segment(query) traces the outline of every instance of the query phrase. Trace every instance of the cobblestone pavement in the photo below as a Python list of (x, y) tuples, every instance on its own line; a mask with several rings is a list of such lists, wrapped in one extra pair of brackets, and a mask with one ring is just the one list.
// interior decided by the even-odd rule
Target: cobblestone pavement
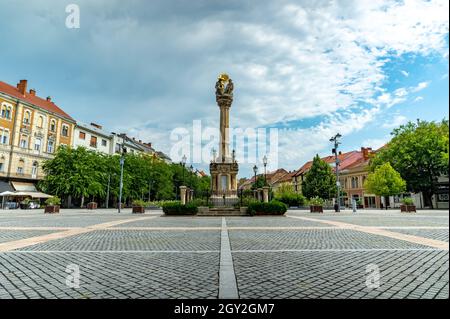
[[(42, 210), (20, 211), (0, 211), (0, 298), (218, 298), (221, 287), (236, 286), (235, 297), (248, 298), (449, 298), (449, 219), (447, 211), (420, 211), (415, 214), (402, 214), (397, 211), (368, 211), (316, 214), (294, 209), (282, 217), (165, 217), (158, 211), (150, 211), (143, 215), (133, 215), (128, 209), (119, 214), (113, 210), (62, 210), (61, 214), (47, 215)], [(221, 255), (228, 250), (227, 260), (221, 265)], [(79, 271), (79, 283), (73, 280)]]

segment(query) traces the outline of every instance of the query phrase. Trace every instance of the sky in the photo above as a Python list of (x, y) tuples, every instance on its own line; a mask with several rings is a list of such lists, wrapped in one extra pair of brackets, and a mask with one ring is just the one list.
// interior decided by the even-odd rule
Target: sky
[[(234, 83), (234, 99), (230, 115), (230, 126), (242, 128), (278, 129), (277, 158), (269, 157), (269, 170), (282, 167), (288, 170), (296, 170), (316, 154), (327, 157), (331, 151), (330, 137), (339, 132), (342, 136), (341, 151), (348, 151), (366, 147), (378, 148), (388, 141), (393, 128), (416, 119), (439, 121), (448, 117), (449, 91), (449, 0), (393, 0), (243, 1), (165, 1), (111, 0), (81, 1), (42, 0), (38, 1), (0, 0), (0, 38), (3, 44), (0, 53), (0, 80), (14, 85), (21, 79), (27, 79), (29, 84), (42, 97), (52, 96), (52, 100), (74, 118), (82, 122), (95, 122), (112, 132), (124, 132), (153, 144), (155, 148), (171, 155), (176, 143), (171, 137), (176, 128), (191, 132), (194, 120), (201, 120), (202, 127), (218, 127), (219, 111), (215, 101), (214, 86), (218, 75), (223, 72), (229, 74)], [(66, 6), (77, 4), (80, 14), (80, 28), (68, 28)], [(254, 161), (242, 158), (240, 176), (250, 176)], [(195, 167), (207, 170), (209, 158), (202, 163), (194, 163)], [(263, 154), (258, 153), (256, 161), (260, 167)]]

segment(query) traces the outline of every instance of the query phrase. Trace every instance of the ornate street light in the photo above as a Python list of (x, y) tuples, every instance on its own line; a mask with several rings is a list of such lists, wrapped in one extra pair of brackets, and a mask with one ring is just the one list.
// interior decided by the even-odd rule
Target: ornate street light
[(334, 137), (330, 138), (330, 142), (334, 143), (334, 147), (331, 152), (335, 154), (335, 163), (336, 183), (337, 192), (336, 199), (335, 210), (336, 212), (340, 212), (340, 192), (339, 171), (339, 165), (340, 161), (338, 157), (338, 146), (342, 143), (338, 141), (342, 136), (341, 134), (337, 133)]
[(258, 168), (255, 164), (253, 168), (254, 174), (254, 187), (256, 190), (256, 178), (258, 170)]
[(182, 177), (183, 175), (182, 182), (184, 186), (185, 180), (185, 166), (187, 159), (186, 155), (183, 155), (181, 162), (182, 168)]
[(267, 185), (266, 170), (267, 165), (268, 161), (266, 154), (263, 158), (264, 170), (264, 181), (265, 185)]
[(122, 198), (123, 188), (123, 173), (124, 169), (125, 155), (127, 152), (127, 150), (123, 143), (122, 145), (121, 148), (120, 169), (121, 168), (120, 178), (119, 193), (118, 214), (119, 213), (121, 213)]

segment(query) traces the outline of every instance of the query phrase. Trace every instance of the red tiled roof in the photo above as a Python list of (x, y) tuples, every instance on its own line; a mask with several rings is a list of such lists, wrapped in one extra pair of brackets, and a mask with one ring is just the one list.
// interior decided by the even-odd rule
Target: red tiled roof
[[(340, 161), (340, 169), (344, 169), (351, 165), (357, 161), (363, 158), (363, 156), (362, 152), (358, 151), (351, 151), (349, 152), (343, 153), (338, 155), (338, 157)], [(306, 172), (311, 168), (313, 161), (310, 161), (306, 163), (299, 169), (293, 174), (293, 176), (297, 176), (302, 174)], [(320, 158), (324, 161), (329, 164), (331, 164), (335, 162), (335, 155)], [(333, 169), (334, 171), (334, 166)]]
[(23, 96), (17, 88), (8, 84), (4, 82), (0, 81), (0, 92), (4, 93), (8, 95), (16, 98), (22, 101), (26, 102), (43, 109), (52, 113), (54, 113), (72, 121), (74, 121), (74, 119), (66, 113), (55, 104), (52, 102), (47, 100), (31, 94), (27, 92)]

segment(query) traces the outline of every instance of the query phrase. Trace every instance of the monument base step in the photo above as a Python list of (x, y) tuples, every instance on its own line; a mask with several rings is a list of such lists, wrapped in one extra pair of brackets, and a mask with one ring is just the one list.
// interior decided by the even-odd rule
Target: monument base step
[(240, 209), (225, 207), (217, 207), (213, 208), (209, 208), (208, 210), (200, 210), (197, 214), (197, 216), (248, 216), (248, 215), (245, 211), (241, 211)]

